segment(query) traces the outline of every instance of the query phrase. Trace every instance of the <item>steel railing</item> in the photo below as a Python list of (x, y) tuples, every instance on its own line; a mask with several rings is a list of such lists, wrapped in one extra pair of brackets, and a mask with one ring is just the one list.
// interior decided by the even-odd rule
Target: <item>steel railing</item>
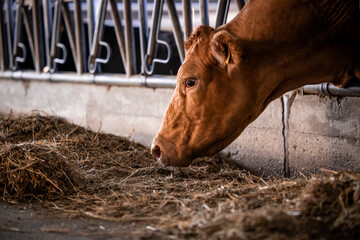
[[(164, 66), (173, 68), (172, 75), (176, 74), (177, 69), (185, 58), (184, 42), (195, 26), (201, 24), (210, 24), (211, 20), (215, 28), (226, 23), (230, 9), (230, 0), (140, 0), (134, 1), (98, 0), (0, 0), (0, 78), (9, 79), (62, 81), (156, 87), (172, 87), (176, 86), (174, 76), (169, 76), (169, 70), (163, 70)], [(350, 88), (337, 88), (329, 84), (324, 84), (304, 86), (303, 93), (314, 94), (350, 96), (359, 96), (360, 89), (357, 85)], [(236, 6), (231, 8), (233, 16), (248, 2), (243, 0), (235, 0)], [(172, 33), (166, 37), (160, 37), (160, 31)], [(116, 71), (108, 70), (108, 65), (112, 65)], [(107, 27), (113, 30), (106, 32)]]
[[(1, 9), (0, 18), (0, 29), (1, 33), (0, 44), (0, 76), (10, 76), (4, 72), (33, 71), (38, 74), (42, 73), (61, 74), (62, 70), (75, 72), (79, 75), (87, 73), (93, 74), (107, 72), (102, 70), (101, 66), (108, 64), (114, 49), (119, 49), (120, 61), (111, 64), (122, 65), (126, 78), (140, 73), (145, 76), (151, 76), (159, 66), (169, 64), (170, 59), (178, 56), (179, 64), (185, 59), (184, 42), (193, 29), (193, 20), (196, 8), (197, 15), (201, 15), (201, 23), (209, 24), (209, 12), (216, 12), (215, 27), (226, 21), (230, 0), (210, 1), (201, 0), (197, 1), (184, 0), (180, 1), (168, 0), (136, 1), (94, 0), (41, 0), (0, 0)], [(165, 22), (173, 27), (164, 31), (172, 32), (176, 46), (170, 46), (169, 39), (161, 40), (159, 36), (161, 25)], [(104, 31), (105, 27), (112, 27), (114, 35), (105, 37), (116, 39), (116, 46), (110, 44), (104, 40)], [(167, 53), (165, 58), (158, 58), (160, 47)], [(246, 3), (242, 0), (236, 0), (239, 9)], [(27, 74), (9, 74), (13, 76), (27, 76)], [(70, 66), (73, 62), (73, 66), (67, 68), (62, 66)], [(180, 21), (182, 16), (183, 25)]]

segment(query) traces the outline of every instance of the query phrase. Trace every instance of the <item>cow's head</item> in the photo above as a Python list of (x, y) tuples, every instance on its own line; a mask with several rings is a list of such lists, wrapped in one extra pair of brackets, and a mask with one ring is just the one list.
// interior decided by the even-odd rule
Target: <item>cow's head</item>
[(151, 152), (163, 165), (186, 166), (190, 164), (194, 158), (202, 156), (215, 154), (231, 143), (258, 114), (259, 109), (256, 105), (256, 93), (252, 82), (243, 67), (246, 63), (246, 48), (240, 39), (224, 29), (215, 30), (208, 26), (203, 25), (196, 29), (185, 44), (187, 51), (186, 59), (180, 68), (177, 75), (177, 85), (159, 131), (153, 142)]

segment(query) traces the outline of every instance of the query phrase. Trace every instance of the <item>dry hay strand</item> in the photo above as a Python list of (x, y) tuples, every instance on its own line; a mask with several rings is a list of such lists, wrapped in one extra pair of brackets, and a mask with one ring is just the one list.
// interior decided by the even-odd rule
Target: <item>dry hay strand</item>
[(329, 230), (333, 233), (340, 232), (348, 232), (354, 234), (360, 238), (360, 175), (349, 172), (342, 172), (338, 173), (333, 173), (320, 177), (313, 178), (306, 186), (297, 202), (297, 207), (302, 210), (302, 214), (321, 223), (321, 225), (326, 225)]
[(56, 143), (52, 144), (48, 142), (36, 141), (38, 142), (24, 142), (15, 144), (7, 143), (1, 146), (0, 155), (0, 171), (2, 174), (0, 178), (0, 189), (3, 193), (5, 197), (9, 197), (13, 199), (29, 199), (33, 198), (40, 199), (54, 199), (76, 192), (81, 182), (81, 178), (79, 174), (71, 165), (72, 164), (63, 153), (68, 151), (62, 149), (63, 147), (57, 145)]
[(132, 169), (128, 167), (126, 163), (122, 163), (121, 159), (133, 160), (133, 167), (143, 165), (139, 160), (144, 155), (149, 156), (148, 150), (144, 147), (125, 139), (110, 135), (94, 133), (76, 125), (70, 124), (64, 120), (53, 116), (43, 116), (31, 113), (27, 115), (16, 117), (10, 116), (0, 119), (0, 169), (2, 173), (0, 177), (0, 190), (8, 200), (28, 199), (47, 200), (65, 197), (75, 193), (82, 189), (95, 187), (94, 191), (99, 190), (101, 182), (115, 176), (128, 176)]
[[(192, 233), (198, 233), (197, 237), (211, 239), (312, 239), (320, 237), (326, 239), (360, 239), (360, 175), (348, 172), (333, 173), (331, 174), (326, 174), (320, 177), (316, 176), (309, 180), (304, 180), (297, 197), (291, 200), (287, 199), (283, 204), (265, 204), (258, 208), (249, 211), (245, 211), (238, 209), (231, 213), (213, 215), (214, 218), (203, 224), (198, 224), (191, 229), (182, 233), (182, 236), (188, 236)], [(291, 191), (294, 189), (290, 188), (285, 191)]]

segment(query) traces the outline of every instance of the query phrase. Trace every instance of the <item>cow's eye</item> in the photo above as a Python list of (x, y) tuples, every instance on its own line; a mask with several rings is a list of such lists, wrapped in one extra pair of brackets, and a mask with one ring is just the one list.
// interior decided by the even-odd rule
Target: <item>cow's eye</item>
[(186, 81), (186, 86), (187, 88), (191, 88), (195, 86), (196, 84), (196, 80), (194, 79), (189, 79), (187, 80)]

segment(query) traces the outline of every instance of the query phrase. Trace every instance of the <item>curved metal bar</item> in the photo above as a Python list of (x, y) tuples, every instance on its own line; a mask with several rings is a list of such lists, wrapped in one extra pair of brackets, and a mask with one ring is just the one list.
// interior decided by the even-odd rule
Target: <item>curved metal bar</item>
[(59, 59), (61, 58), (55, 58), (54, 61), (55, 63), (60, 64), (64, 64), (67, 58), (67, 51), (65, 45), (61, 43), (57, 43), (56, 46), (61, 49), (62, 49), (63, 53), (63, 58)]
[(107, 42), (103, 41), (99, 41), (99, 45), (104, 46), (106, 48), (107, 52), (106, 58), (102, 59), (104, 58), (97, 58), (96, 57), (95, 62), (104, 64), (108, 63), (109, 60), (112, 52), (111, 53), (111, 48), (109, 44)]
[(59, 59), (61, 58), (54, 58), (52, 62), (50, 63), (49, 70), (50, 73), (55, 73), (56, 69), (57, 66), (55, 65), (60, 64), (64, 64), (66, 62), (67, 56), (67, 51), (65, 45), (59, 42), (55, 44), (57, 45), (56, 46), (61, 49), (62, 49), (63, 53), (63, 58)]
[[(152, 61), (151, 67), (149, 71), (147, 64), (145, 66), (145, 70), (147, 74), (148, 75), (152, 75), (154, 70), (155, 63), (158, 63), (165, 64), (169, 62), (171, 54), (171, 50), (170, 46), (167, 42), (157, 39), (156, 38), (156, 42), (159, 44), (162, 44), (166, 46), (168, 53), (168, 55), (166, 59), (162, 59), (154, 58)], [(145, 58), (145, 62), (147, 61), (147, 57), (148, 57), (146, 54)]]
[(99, 63), (104, 64), (108, 63), (109, 60), (111, 56), (111, 49), (110, 45), (106, 42), (102, 41), (99, 41), (99, 45), (104, 46), (106, 48), (107, 52), (106, 58), (95, 58), (94, 63), (91, 62), (91, 58), (89, 55), (88, 64), (89, 72), (92, 73), (92, 74), (96, 72), (97, 64)]
[(15, 62), (17, 62), (24, 63), (26, 59), (27, 53), (25, 45), (21, 42), (19, 42), (18, 41), (17, 46), (22, 49), (23, 56), (22, 57), (16, 56), (15, 58)]

